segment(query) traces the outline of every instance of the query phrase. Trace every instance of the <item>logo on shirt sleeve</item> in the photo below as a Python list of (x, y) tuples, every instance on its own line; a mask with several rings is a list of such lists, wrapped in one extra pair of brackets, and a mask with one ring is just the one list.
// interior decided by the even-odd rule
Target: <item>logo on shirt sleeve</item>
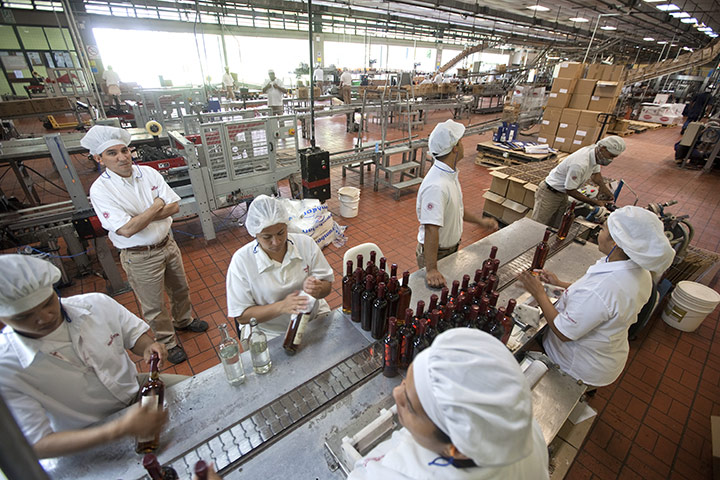
[(577, 180), (577, 176), (572, 176), (572, 178), (571, 176), (572, 180)]
[(111, 346), (115, 339), (115, 338), (119, 337), (119, 333), (114, 333), (110, 335), (109, 343), (108, 341), (107, 346)]
[(110, 213), (108, 212), (103, 212), (102, 214), (105, 219), (108, 219), (110, 217)]
[(430, 203), (427, 204), (426, 209), (428, 210), (432, 210), (434, 208), (434, 204), (430, 202)]
[(157, 185), (153, 185), (151, 188), (151, 191), (154, 191), (158, 189), (159, 187)]
[(304, 271), (306, 274), (309, 273), (309, 265), (306, 265), (303, 270), (304, 270)]

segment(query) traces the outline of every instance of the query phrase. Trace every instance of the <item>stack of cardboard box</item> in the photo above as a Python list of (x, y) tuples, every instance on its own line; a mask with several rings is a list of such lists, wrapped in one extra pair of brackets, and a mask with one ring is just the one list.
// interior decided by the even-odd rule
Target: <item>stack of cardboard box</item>
[(31, 116), (35, 114), (55, 113), (73, 111), (73, 106), (68, 97), (49, 97), (47, 98), (37, 98), (25, 100), (20, 100), (0, 102), (0, 118), (6, 118), (26, 116)]
[(554, 80), (543, 117), (538, 138), (538, 143), (546, 143), (561, 151), (571, 153), (596, 141), (601, 127), (597, 120), (599, 113), (611, 113), (615, 107), (622, 87), (623, 67), (619, 66), (596, 64), (589, 65), (585, 75), (585, 64), (576, 62), (564, 62), (560, 67), (558, 77)]

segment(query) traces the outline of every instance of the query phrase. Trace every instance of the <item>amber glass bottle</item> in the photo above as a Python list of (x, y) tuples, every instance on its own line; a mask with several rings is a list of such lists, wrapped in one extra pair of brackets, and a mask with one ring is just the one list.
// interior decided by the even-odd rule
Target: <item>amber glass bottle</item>
[(569, 232), (571, 226), (575, 218), (575, 214), (576, 202), (573, 201), (570, 206), (566, 211), (563, 216), (561, 224), (558, 231), (557, 235), (560, 240), (564, 240), (567, 236)]
[(413, 315), (413, 310), (409, 308), (405, 310), (405, 320), (399, 331), (400, 346), (399, 361), (398, 363), (400, 368), (406, 369), (412, 360), (413, 345), (414, 337), (414, 331), (412, 327)]
[(485, 280), (490, 273), (492, 268), (493, 261), (496, 257), (498, 249), (496, 246), (492, 246), (489, 257), (483, 262), (482, 267), (482, 278)]
[(383, 375), (387, 377), (395, 377), (398, 373), (399, 342), (397, 336), (397, 321), (395, 317), (390, 317), (388, 321), (388, 331), (384, 341), (384, 356)]
[(372, 325), (372, 309), (373, 303), (376, 297), (374, 286), (374, 277), (371, 275), (367, 275), (365, 282), (365, 290), (362, 294), (361, 303), (361, 328), (367, 331), (371, 331)]
[(381, 283), (377, 289), (377, 296), (372, 303), (371, 324), (371, 334), (374, 339), (382, 339), (385, 334), (387, 329), (388, 309), (388, 302), (385, 296), (385, 284)]
[(162, 467), (159, 463), (155, 455), (148, 453), (143, 458), (142, 463), (148, 474), (152, 480), (178, 480), (178, 476), (176, 471), (172, 467), (168, 466)]
[[(158, 410), (163, 408), (164, 396), (164, 383), (159, 377), (159, 357), (157, 353), (153, 353), (150, 359), (150, 376), (140, 389), (139, 398), (140, 406)], [(136, 449), (136, 453), (147, 453), (154, 452), (159, 446), (159, 432), (151, 437), (141, 437), (137, 438)]]
[(412, 295), (412, 291), (409, 285), (409, 271), (404, 271), (402, 278), (402, 284), (399, 289), (398, 294), (399, 294), (399, 298), (397, 307), (397, 311), (400, 312), (404, 311), (405, 309), (409, 307)]
[(354, 284), (352, 289), (351, 306), (351, 321), (358, 323), (361, 321), (362, 299), (362, 295), (365, 290), (365, 286), (362, 280), (364, 271), (360, 268), (357, 268), (354, 273)]
[(502, 339), (505, 334), (505, 330), (503, 326), (503, 322), (505, 321), (505, 307), (501, 307), (497, 309), (494, 321), (490, 323), (489, 333), (497, 338), (497, 339), (502, 341)]
[(413, 359), (423, 350), (429, 347), (430, 343), (428, 338), (426, 334), (426, 328), (428, 325), (426, 319), (420, 319), (417, 323), (417, 328), (413, 342), (413, 353), (412, 357)]
[(342, 312), (345, 314), (350, 314), (352, 310), (352, 290), (355, 282), (355, 278), (353, 274), (353, 263), (350, 259), (346, 263), (346, 274), (343, 278), (342, 283)]
[(506, 345), (511, 335), (513, 329), (514, 323), (512, 319), (512, 313), (516, 305), (516, 299), (510, 299), (506, 308), (504, 312), (504, 317), (501, 321), (503, 328), (503, 335), (500, 340)]
[(430, 315), (431, 312), (436, 309), (438, 302), (438, 297), (436, 294), (432, 294), (430, 298), (430, 302), (427, 309), (425, 314), (425, 318), (429, 319)]
[(478, 320), (480, 313), (480, 306), (474, 304), (470, 306), (468, 313), (466, 317), (465, 324), (462, 326), (469, 328), (477, 328), (478, 324)]
[(387, 287), (386, 297), (388, 305), (388, 316), (394, 316), (397, 318), (399, 313), (398, 306), (399, 300), (398, 285), (398, 281), (396, 277), (391, 277), (390, 281)]
[(547, 257), (549, 250), (548, 240), (551, 234), (551, 229), (546, 229), (543, 239), (537, 246), (536, 249), (531, 266), (531, 272), (536, 275), (538, 274), (535, 270), (540, 270), (544, 267)]
[(425, 335), (428, 340), (428, 344), (431, 344), (434, 339), (439, 333), (437, 329), (441, 313), (439, 310), (435, 309), (430, 311), (428, 319), (426, 323), (426, 330)]

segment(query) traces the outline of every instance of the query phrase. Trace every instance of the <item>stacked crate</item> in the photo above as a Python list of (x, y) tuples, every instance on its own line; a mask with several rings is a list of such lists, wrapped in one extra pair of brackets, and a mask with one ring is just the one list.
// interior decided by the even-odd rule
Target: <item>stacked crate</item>
[(530, 215), (534, 206), (534, 196), (538, 185), (546, 178), (549, 173), (566, 155), (562, 154), (556, 158), (539, 162), (534, 162), (521, 165), (495, 168), (489, 173), (493, 178), (489, 189), (483, 196), (484, 200), (484, 214), (491, 216), (506, 224), (509, 224), (519, 219)]
[(624, 70), (622, 66), (595, 64), (589, 65), (585, 74), (585, 64), (576, 62), (565, 62), (560, 66), (558, 77), (554, 80), (543, 117), (538, 138), (538, 143), (546, 143), (563, 152), (571, 153), (595, 142), (600, 134), (602, 126), (597, 121), (598, 114), (612, 112), (616, 106), (621, 89)]

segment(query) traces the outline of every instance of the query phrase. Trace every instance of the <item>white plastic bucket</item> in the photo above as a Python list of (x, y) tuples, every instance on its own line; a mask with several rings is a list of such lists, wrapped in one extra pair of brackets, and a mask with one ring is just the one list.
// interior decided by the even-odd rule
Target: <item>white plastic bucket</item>
[(676, 287), (671, 294), (668, 302), (662, 314), (662, 317), (666, 324), (685, 332), (692, 332), (696, 330), (707, 316), (710, 313), (720, 304), (720, 294), (710, 288), (696, 282), (682, 281)]
[(352, 218), (357, 216), (359, 211), (359, 206), (360, 190), (355, 187), (343, 187), (338, 190), (338, 198), (340, 202), (340, 215), (345, 218)]

